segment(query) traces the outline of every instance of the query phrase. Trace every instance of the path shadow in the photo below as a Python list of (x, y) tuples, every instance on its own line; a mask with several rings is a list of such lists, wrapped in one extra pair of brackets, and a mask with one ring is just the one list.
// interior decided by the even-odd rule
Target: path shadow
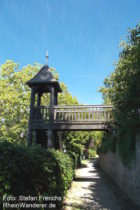
[(88, 166), (86, 164), (82, 163), (81, 164), (79, 168), (86, 168)]
[(107, 210), (140, 210), (140, 207), (139, 207), (133, 203), (123, 191), (115, 184), (113, 180), (109, 179), (111, 178), (105, 174), (99, 166), (99, 162), (98, 159), (93, 159), (89, 161), (93, 164), (94, 168), (94, 170), (90, 170), (89, 172), (93, 175), (94, 178), (89, 178), (92, 182), (89, 187), (91, 193), (81, 197), (88, 201), (84, 203), (83, 209), (88, 210), (102, 210), (100, 209)]
[[(67, 204), (66, 205), (68, 208), (69, 206), (71, 210), (140, 210), (140, 208), (133, 203), (124, 192), (122, 192), (116, 184), (103, 172), (99, 166), (99, 163), (97, 158), (95, 159), (90, 160), (90, 163), (93, 164), (93, 168), (90, 169), (92, 170), (88, 170), (91, 176), (87, 177), (77, 177), (73, 180), (80, 183), (85, 182), (89, 183), (88, 188), (88, 193), (86, 193), (81, 198), (81, 200), (84, 200), (84, 203), (80, 204), (75, 203)], [(85, 193), (87, 190), (87, 187), (84, 187), (84, 183), (81, 189), (85, 189)], [(64, 209), (62, 210), (65, 210), (65, 206)]]
[(94, 178), (86, 177), (76, 177), (75, 176), (74, 181), (79, 182), (92, 182), (96, 180)]

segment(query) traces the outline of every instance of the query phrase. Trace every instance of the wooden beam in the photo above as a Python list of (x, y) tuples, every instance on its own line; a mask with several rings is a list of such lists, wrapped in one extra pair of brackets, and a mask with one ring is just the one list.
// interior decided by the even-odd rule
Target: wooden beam
[(50, 90), (50, 99), (49, 114), (49, 120), (48, 133), (48, 137), (47, 148), (54, 148), (54, 135), (53, 128), (54, 114), (54, 87), (51, 87)]
[[(65, 130), (70, 131), (81, 131), (79, 130), (88, 131), (94, 131), (107, 130), (107, 127), (105, 123), (104, 122), (100, 123), (102, 122), (89, 123), (85, 124), (85, 122), (81, 123), (67, 123), (67, 125), (64, 121), (64, 123), (54, 123), (52, 128), (53, 132), (54, 130), (61, 131)], [(38, 123), (33, 123), (33, 129), (38, 130), (36, 129), (43, 130), (48, 130), (48, 131), (50, 130), (49, 125), (48, 123), (42, 123), (44, 122), (40, 123), (42, 122)], [(53, 133), (49, 133), (50, 137), (49, 142), (51, 142), (52, 134)]]
[(31, 91), (30, 107), (30, 113), (28, 127), (28, 145), (31, 146), (32, 142), (32, 127), (33, 115), (33, 111), (35, 100), (35, 88), (33, 87)]

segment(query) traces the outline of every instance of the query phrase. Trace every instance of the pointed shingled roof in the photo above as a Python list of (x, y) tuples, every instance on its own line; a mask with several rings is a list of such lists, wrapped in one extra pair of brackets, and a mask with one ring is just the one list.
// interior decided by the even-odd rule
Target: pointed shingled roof
[(50, 70), (48, 65), (44, 65), (36, 75), (26, 83), (29, 87), (40, 85), (47, 86), (54, 86), (58, 92), (62, 92), (62, 90), (59, 83), (54, 77), (51, 71)]

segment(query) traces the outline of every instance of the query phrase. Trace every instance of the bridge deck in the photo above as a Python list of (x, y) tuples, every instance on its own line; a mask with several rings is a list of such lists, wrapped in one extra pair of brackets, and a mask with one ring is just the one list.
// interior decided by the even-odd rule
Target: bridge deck
[[(112, 106), (108, 106), (98, 105), (99, 106), (93, 105), (88, 106), (82, 105), (80, 106), (54, 106), (53, 113), (53, 123), (50, 127), (54, 130), (105, 130), (107, 129), (106, 124), (107, 121), (111, 119), (111, 114)], [(32, 124), (32, 128), (35, 129), (48, 130), (50, 126), (49, 121), (50, 117), (49, 108), (48, 106), (43, 106), (39, 107), (34, 107), (34, 115)]]

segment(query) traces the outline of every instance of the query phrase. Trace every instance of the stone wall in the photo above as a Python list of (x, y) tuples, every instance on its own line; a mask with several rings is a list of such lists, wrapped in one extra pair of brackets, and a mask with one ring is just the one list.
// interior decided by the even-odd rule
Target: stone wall
[(127, 194), (130, 198), (132, 200), (138, 205), (140, 206), (140, 135), (138, 135), (136, 139), (136, 159), (133, 161), (130, 169), (125, 166), (124, 165), (121, 161), (119, 157), (117, 150), (116, 153), (109, 152), (105, 154), (101, 153), (99, 156), (99, 161), (100, 165), (104, 172), (108, 174), (119, 186), (123, 191), (127, 193)]

